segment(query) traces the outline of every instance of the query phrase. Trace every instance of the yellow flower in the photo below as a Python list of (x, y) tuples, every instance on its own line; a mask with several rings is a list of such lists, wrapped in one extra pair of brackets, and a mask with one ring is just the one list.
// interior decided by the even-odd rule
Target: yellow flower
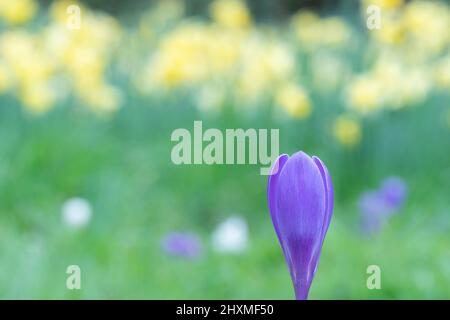
[(263, 65), (266, 67), (268, 74), (271, 78), (271, 80), (282, 80), (288, 78), (295, 70), (295, 58), (291, 49), (285, 45), (281, 43), (275, 43), (270, 45), (264, 49), (263, 61)]
[(444, 88), (450, 89), (450, 55), (438, 62), (438, 63), (434, 69), (434, 73), (435, 81), (438, 87), (446, 89)]
[(297, 37), (302, 43), (302, 44), (311, 47), (317, 46), (316, 45), (320, 31), (318, 30), (319, 22), (319, 17), (315, 13), (308, 11), (301, 11), (293, 16), (291, 22)]
[(416, 46), (418, 50), (424, 50), (433, 54), (441, 52), (443, 51), (448, 43), (448, 31), (450, 28), (450, 11), (447, 5), (438, 2), (428, 1), (415, 1), (408, 4), (405, 8), (403, 16), (403, 22), (410, 35), (412, 36), (411, 45)]
[(116, 88), (112, 86), (105, 84), (101, 84), (96, 87), (92, 87), (91, 90), (83, 92), (81, 98), (87, 105), (91, 109), (101, 114), (107, 114), (117, 110), (122, 102), (122, 95), (120, 91)]
[(251, 16), (247, 7), (243, 1), (237, 0), (216, 0), (211, 4), (210, 11), (212, 16), (215, 21), (221, 25), (229, 28), (240, 29), (245, 29), (251, 25)]
[(404, 0), (362, 0), (363, 8), (367, 8), (368, 6), (373, 5), (377, 6), (382, 10), (389, 10), (396, 9), (400, 7), (404, 4)]
[(154, 77), (168, 87), (173, 87), (184, 83), (187, 84), (196, 83), (206, 79), (209, 74), (208, 53), (211, 38), (207, 27), (200, 24), (187, 24), (179, 27), (165, 37), (160, 44), (159, 51), (154, 55), (154, 59), (152, 60), (150, 69), (154, 69)]
[(145, 81), (149, 87), (156, 87), (174, 88), (185, 85), (192, 86), (211, 79), (211, 78), (226, 77), (230, 75), (232, 69), (236, 66), (240, 53), (241, 41), (241, 37), (231, 33), (216, 26), (209, 26), (199, 23), (187, 23), (179, 26), (163, 38), (144, 69), (144, 76)]
[(322, 34), (321, 36), (324, 45), (327, 45), (333, 47), (342, 47), (348, 44), (351, 38), (351, 31), (349, 27), (346, 22), (342, 19), (337, 17), (327, 18), (322, 20), (322, 25), (321, 30)]
[(81, 15), (85, 14), (85, 9), (78, 1), (74, 0), (58, 0), (53, 2), (50, 8), (50, 13), (52, 18), (57, 22), (65, 25), (67, 22), (70, 15), (67, 10), (70, 6), (75, 5), (79, 7), (81, 11)]
[(361, 127), (359, 123), (352, 117), (348, 115), (342, 115), (337, 117), (334, 123), (333, 131), (334, 135), (338, 142), (347, 147), (351, 147), (359, 143), (361, 139)]
[(348, 45), (351, 39), (352, 35), (351, 29), (345, 21), (339, 17), (321, 18), (314, 13), (307, 11), (301, 11), (293, 16), (292, 21), (293, 29), (302, 46), (309, 50), (324, 46), (335, 48), (340, 48)]
[(251, 64), (245, 65), (237, 83), (237, 98), (245, 104), (253, 104), (259, 100), (263, 96), (268, 85), (267, 78), (267, 74), (259, 64)]
[(381, 85), (377, 80), (365, 75), (357, 78), (352, 82), (350, 84), (347, 90), (347, 96), (348, 102), (351, 108), (360, 113), (364, 115), (370, 114), (377, 110), (381, 107), (381, 100), (382, 96)]
[(382, 15), (381, 22), (381, 28), (377, 29), (371, 30), (370, 34), (374, 36), (376, 40), (384, 44), (395, 45), (399, 45), (404, 43), (406, 39), (406, 32), (404, 24), (400, 17), (396, 14), (391, 14), (387, 13)]
[(23, 103), (25, 107), (33, 113), (38, 114), (43, 113), (49, 110), (53, 105), (55, 101), (55, 92), (45, 83), (38, 83), (36, 84), (30, 85), (24, 88), (21, 92), (20, 98)]
[(276, 103), (280, 106), (289, 114), (293, 117), (302, 119), (308, 117), (311, 112), (311, 103), (307, 93), (301, 86), (291, 83), (287, 83), (282, 86), (277, 92), (275, 98)]
[(38, 8), (37, 3), (33, 0), (0, 0), (0, 17), (4, 19), (7, 23), (14, 24), (21, 24), (27, 22), (33, 18)]
[(268, 95), (272, 91), (274, 86), (287, 82), (292, 76), (295, 71), (295, 57), (292, 49), (284, 43), (274, 41), (260, 37), (249, 37), (242, 45), (242, 54), (239, 62), (238, 75), (237, 94), (239, 99), (243, 99), (253, 103)]
[(312, 76), (313, 83), (316, 88), (321, 91), (330, 91), (339, 88), (341, 84), (346, 82), (350, 73), (350, 66), (347, 61), (340, 56), (330, 53), (320, 51), (312, 56), (310, 65)]
[(35, 49), (36, 37), (29, 33), (24, 31), (7, 31), (9, 32), (2, 33), (0, 39), (0, 52), (3, 58), (10, 64), (14, 65), (18, 65), (22, 63), (30, 54), (34, 53)]
[(242, 44), (242, 39), (241, 35), (234, 32), (221, 29), (214, 26), (210, 28), (209, 35), (210, 39), (207, 47), (209, 64), (211, 69), (214, 74), (225, 74), (230, 72), (232, 68), (236, 66), (238, 60), (240, 55), (240, 51)]
[(404, 105), (418, 104), (424, 101), (427, 97), (429, 93), (431, 86), (431, 81), (427, 70), (423, 68), (410, 68), (406, 73), (403, 80), (400, 84), (399, 92), (398, 93)]
[(17, 81), (20, 86), (25, 86), (37, 82), (45, 82), (50, 78), (54, 70), (54, 63), (48, 55), (43, 49), (39, 42), (37, 37), (27, 33), (19, 31), (14, 31), (10, 32), (4, 33), (0, 39), (0, 53), (8, 66), (15, 81)]
[(386, 53), (380, 56), (370, 74), (370, 78), (378, 84), (381, 99), (380, 103), (385, 107), (393, 109), (397, 109), (421, 102), (428, 96), (432, 85), (431, 71), (428, 67), (405, 64), (405, 60), (404, 55), (399, 56)]

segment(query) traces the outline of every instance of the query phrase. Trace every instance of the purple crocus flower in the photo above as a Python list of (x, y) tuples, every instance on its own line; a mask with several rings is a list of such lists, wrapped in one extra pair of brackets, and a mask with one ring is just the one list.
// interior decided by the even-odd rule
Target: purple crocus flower
[(268, 204), (273, 224), (285, 257), (293, 283), (297, 299), (307, 299), (309, 290), (318, 265), (322, 245), (331, 219), (333, 207), (333, 190), (330, 176), (327, 169), (320, 159), (315, 156), (311, 157), (301, 151), (296, 153), (291, 157), (285, 154), (281, 155), (275, 162), (268, 180)]
[(202, 249), (201, 241), (195, 234), (189, 233), (178, 233), (174, 232), (166, 235), (162, 240), (162, 247), (164, 251), (168, 254), (173, 256), (177, 256), (186, 258), (191, 259), (198, 257), (201, 253)]

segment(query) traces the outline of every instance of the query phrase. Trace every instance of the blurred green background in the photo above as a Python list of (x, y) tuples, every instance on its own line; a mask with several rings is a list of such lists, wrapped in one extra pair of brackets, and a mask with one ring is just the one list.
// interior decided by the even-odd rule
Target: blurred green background
[[(281, 153), (291, 154), (299, 150), (321, 157), (330, 170), (335, 191), (335, 210), (309, 297), (313, 299), (450, 299), (450, 33), (450, 8), (446, 2), (386, 0), (368, 1), (251, 1), (205, 1), (101, 2), (0, 0), (0, 242), (0, 299), (95, 299), (292, 299), (294, 290), (268, 213), (266, 195), (267, 177), (259, 175), (259, 165), (174, 165), (171, 160), (171, 132), (177, 128), (193, 129), (193, 120), (202, 120), (204, 128), (279, 128)], [(387, 176), (400, 176), (409, 188), (405, 203), (377, 232), (368, 234), (361, 227), (362, 216), (358, 204), (362, 193), (377, 188)], [(231, 216), (239, 216), (248, 224), (247, 244), (238, 250), (220, 251), (211, 240), (218, 225)], [(194, 258), (169, 255), (160, 245), (166, 235), (173, 232), (187, 232), (198, 235), (203, 250)], [(67, 200), (81, 197), (91, 213), (78, 222), (66, 217)], [(382, 13), (381, 29), (368, 30), (365, 10), (370, 3), (378, 5)], [(78, 265), (81, 269), (81, 290), (66, 289), (67, 266)], [(369, 290), (366, 285), (368, 265), (381, 266), (381, 290)], [(80, 7), (80, 26), (73, 25), (73, 11), (66, 11), (71, 4)]]

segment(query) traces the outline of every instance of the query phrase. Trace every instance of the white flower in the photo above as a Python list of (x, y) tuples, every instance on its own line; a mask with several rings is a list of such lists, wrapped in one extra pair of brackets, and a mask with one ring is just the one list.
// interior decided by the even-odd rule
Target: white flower
[(91, 218), (92, 212), (92, 208), (90, 204), (87, 200), (80, 198), (70, 198), (63, 204), (62, 213), (64, 223), (68, 226), (75, 229), (84, 227), (88, 224)]
[(212, 234), (212, 245), (214, 250), (218, 252), (227, 253), (238, 253), (243, 251), (247, 248), (248, 238), (248, 227), (246, 221), (242, 217), (234, 216), (229, 218), (220, 224)]

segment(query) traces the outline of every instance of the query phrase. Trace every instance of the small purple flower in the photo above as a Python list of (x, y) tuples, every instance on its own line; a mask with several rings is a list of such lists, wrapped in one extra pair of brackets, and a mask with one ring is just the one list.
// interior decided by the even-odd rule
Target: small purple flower
[(383, 181), (381, 186), (379, 190), (380, 195), (384, 200), (386, 204), (392, 211), (396, 211), (402, 207), (406, 199), (407, 195), (407, 186), (404, 180), (398, 177), (388, 177)]
[(362, 218), (362, 228), (365, 233), (371, 234), (379, 232), (388, 216), (390, 211), (384, 200), (380, 195), (380, 193), (376, 190), (372, 190), (366, 192), (362, 194), (359, 200), (359, 208)]
[(311, 157), (301, 151), (296, 153), (291, 157), (285, 154), (279, 156), (274, 165), (268, 183), (268, 204), (273, 224), (280, 243), (291, 275), (297, 299), (307, 299), (309, 290), (318, 265), (322, 245), (331, 220), (333, 205), (333, 190), (330, 176), (327, 169), (320, 159), (316, 157)]
[(369, 234), (378, 233), (384, 224), (388, 221), (389, 217), (400, 210), (407, 198), (407, 186), (403, 179), (396, 177), (389, 177), (384, 180), (378, 190), (374, 190), (368, 191), (362, 194), (359, 200), (359, 208), (361, 215), (363, 231)]
[(190, 233), (174, 233), (176, 232), (167, 234), (162, 240), (162, 247), (164, 251), (168, 254), (173, 256), (177, 256), (186, 258), (191, 259), (197, 258), (201, 254), (202, 246), (199, 237), (194, 234)]

